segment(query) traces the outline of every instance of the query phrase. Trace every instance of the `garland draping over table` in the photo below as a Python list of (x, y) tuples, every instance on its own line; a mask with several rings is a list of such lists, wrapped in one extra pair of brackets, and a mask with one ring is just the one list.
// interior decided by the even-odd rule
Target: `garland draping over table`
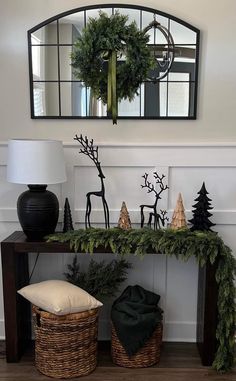
[(77, 252), (84, 252), (93, 253), (99, 246), (108, 249), (113, 253), (124, 255), (132, 253), (142, 257), (147, 253), (160, 253), (179, 258), (185, 261), (194, 256), (201, 267), (205, 265), (208, 261), (212, 264), (217, 263), (216, 277), (216, 281), (218, 285), (218, 299), (217, 303), (218, 313), (218, 322), (216, 332), (217, 346), (217, 350), (213, 364), (213, 368), (220, 372), (229, 371), (232, 367), (234, 363), (235, 347), (236, 307), (235, 301), (236, 293), (234, 282), (234, 278), (236, 274), (236, 261), (230, 249), (216, 233), (184, 230), (176, 230), (168, 229), (155, 231), (147, 228), (141, 229), (132, 229), (126, 231), (118, 228), (104, 229), (91, 228), (63, 233), (57, 233), (47, 237), (48, 241), (69, 242), (71, 249)]
[(146, 79), (150, 69), (154, 66), (154, 61), (148, 46), (149, 36), (145, 31), (140, 31), (134, 21), (127, 25), (128, 15), (120, 15), (118, 11), (109, 17), (106, 13), (99, 11), (99, 18), (90, 18), (80, 37), (75, 42), (71, 56), (72, 64), (75, 77), (84, 82), (85, 86), (91, 87), (92, 93), (96, 98), (101, 99), (104, 104), (107, 104), (107, 114), (113, 118), (113, 124), (117, 124), (117, 103), (122, 99), (126, 99), (133, 100), (139, 89), (141, 83)]

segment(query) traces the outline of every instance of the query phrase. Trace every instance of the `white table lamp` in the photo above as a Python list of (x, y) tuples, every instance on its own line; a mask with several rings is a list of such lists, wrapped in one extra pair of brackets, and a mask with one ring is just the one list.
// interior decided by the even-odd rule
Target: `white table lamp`
[(53, 184), (66, 182), (65, 163), (62, 142), (54, 140), (41, 140), (19, 139), (14, 139), (9, 141), (8, 149), (7, 178), (9, 182), (29, 185), (29, 189), (20, 195), (17, 202), (17, 209), (18, 217), (24, 232), (29, 240), (34, 240), (41, 239), (46, 235), (54, 232), (57, 224), (59, 211), (59, 204), (56, 195), (46, 189), (48, 184)]

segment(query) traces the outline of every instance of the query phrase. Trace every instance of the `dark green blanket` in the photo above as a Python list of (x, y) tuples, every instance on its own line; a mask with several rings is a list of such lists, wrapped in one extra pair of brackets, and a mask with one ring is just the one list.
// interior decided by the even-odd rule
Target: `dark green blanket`
[(146, 342), (151, 336), (156, 327), (157, 323), (161, 321), (163, 312), (159, 306), (157, 305), (160, 299), (160, 296), (152, 292), (146, 290), (140, 286), (136, 285), (137, 286), (128, 286), (117, 300), (113, 304), (111, 312), (111, 318), (116, 330), (117, 335), (127, 354), (131, 356), (137, 352)]

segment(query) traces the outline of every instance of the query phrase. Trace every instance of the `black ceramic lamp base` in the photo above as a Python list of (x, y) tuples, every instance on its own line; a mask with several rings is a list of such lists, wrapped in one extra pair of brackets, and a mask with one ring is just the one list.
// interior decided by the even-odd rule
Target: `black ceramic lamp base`
[(17, 210), (19, 221), (25, 234), (29, 240), (41, 240), (45, 236), (54, 232), (57, 224), (59, 212), (59, 205), (58, 200), (55, 194), (50, 191), (46, 190), (47, 185), (28, 185), (29, 189), (21, 194), (18, 199), (17, 204)]

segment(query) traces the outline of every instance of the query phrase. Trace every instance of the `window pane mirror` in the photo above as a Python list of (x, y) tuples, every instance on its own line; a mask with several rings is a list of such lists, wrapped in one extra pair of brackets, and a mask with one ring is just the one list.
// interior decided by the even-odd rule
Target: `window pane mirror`
[[(200, 33), (198, 29), (183, 21), (173, 16), (154, 9), (138, 6), (110, 4), (105, 4), (74, 9), (56, 16), (36, 26), (28, 31), (31, 114), (31, 118), (84, 118), (107, 119), (107, 105), (100, 100), (93, 97), (91, 89), (85, 86), (83, 82), (76, 78), (72, 68), (70, 56), (75, 42), (81, 34), (90, 18), (98, 18), (101, 10), (110, 16), (118, 10), (120, 14), (128, 16), (127, 25), (134, 21), (140, 30), (147, 28), (146, 32), (149, 36), (148, 45), (158, 64), (149, 74), (145, 81), (141, 83), (138, 93), (132, 101), (122, 100), (118, 105), (118, 118), (153, 119), (196, 119), (197, 107), (197, 92), (199, 49), (199, 39)], [(165, 32), (161, 32), (158, 28), (150, 27), (154, 20), (161, 24)], [(167, 39), (167, 34), (172, 39)], [(169, 57), (173, 57), (171, 63)]]

